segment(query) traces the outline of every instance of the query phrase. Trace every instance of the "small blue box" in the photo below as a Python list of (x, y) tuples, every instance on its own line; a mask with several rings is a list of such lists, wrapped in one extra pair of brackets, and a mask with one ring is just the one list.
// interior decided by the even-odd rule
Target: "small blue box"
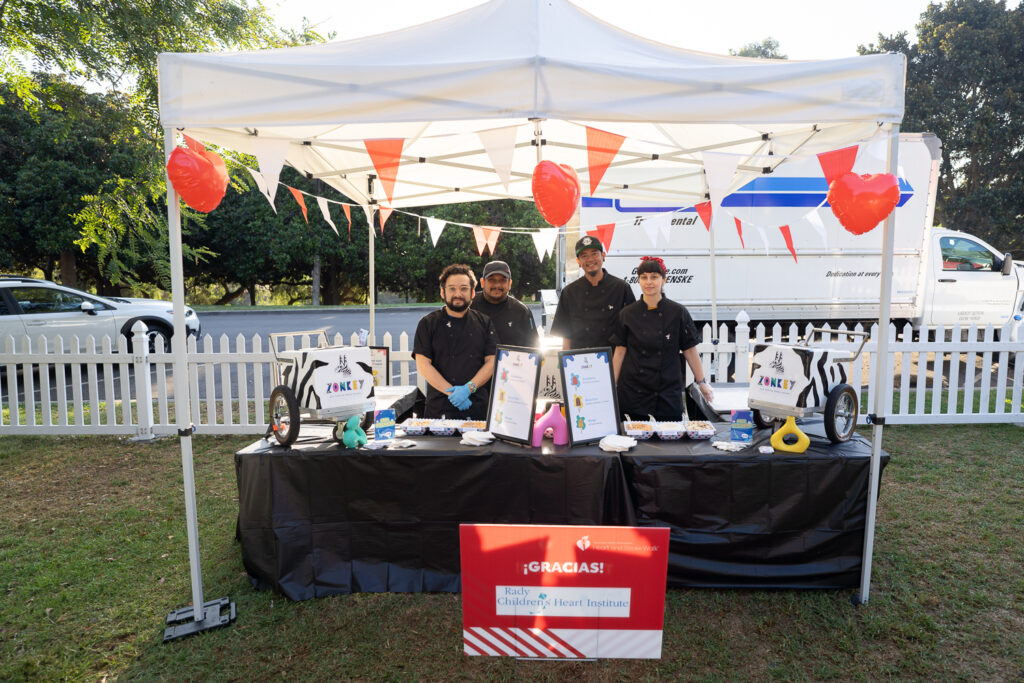
[(394, 439), (395, 434), (396, 416), (394, 408), (375, 411), (374, 416), (374, 440), (379, 441)]
[(736, 442), (751, 443), (754, 428), (753, 419), (753, 412), (750, 410), (731, 410), (731, 440)]

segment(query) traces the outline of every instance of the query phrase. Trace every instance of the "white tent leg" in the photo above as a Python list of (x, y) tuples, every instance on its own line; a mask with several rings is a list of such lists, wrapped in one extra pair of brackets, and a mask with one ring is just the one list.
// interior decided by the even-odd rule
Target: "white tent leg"
[[(170, 263), (172, 287), (174, 333), (171, 340), (174, 359), (174, 385), (175, 417), (180, 441), (185, 499), (187, 534), (189, 553), (192, 591), (192, 606), (169, 613), (163, 641), (167, 642), (201, 631), (228, 625), (235, 618), (235, 606), (226, 598), (204, 603), (199, 548), (190, 418), (191, 412), (187, 366), (187, 331), (185, 320), (180, 206), (177, 194), (168, 178), (167, 190)], [(169, 157), (176, 144), (174, 129), (165, 128), (165, 160)], [(229, 613), (221, 614), (221, 609), (229, 607)]]
[[(888, 371), (888, 356), (891, 290), (894, 244), (895, 210), (884, 220), (884, 241), (880, 291), (880, 311), (878, 325), (878, 344), (874, 371), (875, 399), (871, 414), (880, 420), (872, 419), (872, 441), (867, 508), (860, 589), (857, 601), (861, 604), (867, 604), (869, 597), (874, 536), (880, 473), (880, 461), (884, 420), (890, 408), (886, 403), (889, 399), (891, 382)], [(888, 172), (896, 176), (898, 165), (899, 124), (891, 124), (888, 158)]]

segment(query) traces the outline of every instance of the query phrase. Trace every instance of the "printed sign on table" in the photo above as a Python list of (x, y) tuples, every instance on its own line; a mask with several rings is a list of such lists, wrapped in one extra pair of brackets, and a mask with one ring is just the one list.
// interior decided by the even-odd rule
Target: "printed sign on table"
[(611, 348), (600, 348), (564, 351), (559, 353), (559, 368), (564, 389), (570, 445), (577, 445), (597, 442), (608, 435), (621, 433), (621, 428), (611, 358)]
[(661, 655), (669, 534), (667, 527), (623, 527), (461, 524), (460, 531), (464, 653), (473, 656), (504, 656), (542, 658), (619, 658), (658, 659)]
[(387, 386), (391, 384), (390, 359), (390, 348), (370, 346), (371, 358), (371, 364), (374, 382), (374, 386)]
[(488, 429), (495, 437), (520, 443), (530, 443), (535, 418), (534, 407), (540, 372), (540, 354), (534, 350), (518, 347), (498, 345), (496, 353), (495, 364), (488, 410)]

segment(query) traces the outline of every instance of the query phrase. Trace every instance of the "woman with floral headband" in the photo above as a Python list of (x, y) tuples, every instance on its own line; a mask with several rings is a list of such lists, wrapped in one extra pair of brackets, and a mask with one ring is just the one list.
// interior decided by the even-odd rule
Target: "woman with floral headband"
[(619, 311), (617, 329), (610, 340), (614, 346), (613, 363), (620, 411), (634, 418), (644, 418), (651, 415), (659, 421), (679, 421), (683, 414), (683, 379), (681, 357), (685, 358), (704, 398), (709, 402), (713, 399), (713, 392), (706, 379), (696, 348), (698, 341), (696, 326), (685, 307), (664, 297), (662, 291), (666, 276), (665, 264), (659, 257), (643, 257), (637, 272), (642, 298)]

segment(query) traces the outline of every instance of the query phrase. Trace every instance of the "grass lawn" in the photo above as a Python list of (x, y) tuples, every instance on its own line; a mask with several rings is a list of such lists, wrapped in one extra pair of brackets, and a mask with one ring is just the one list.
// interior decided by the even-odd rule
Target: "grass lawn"
[(1022, 680), (1024, 666), (1024, 429), (1010, 425), (887, 427), (884, 447), (894, 456), (883, 477), (870, 604), (856, 608), (849, 601), (854, 591), (762, 591), (669, 589), (661, 661), (616, 660), (597, 663), (535, 663), (462, 656), (460, 596), (448, 594), (356, 594), (297, 603), (250, 587), (233, 537), (237, 503), (232, 454), (253, 438), (198, 436), (194, 441), (205, 599), (229, 596), (237, 603), (239, 618), (233, 626), (167, 645), (161, 643), (164, 615), (191, 601), (179, 448), (176, 438), (143, 445), (108, 437), (0, 437), (0, 588), (0, 680), (344, 680), (657, 680), (661, 679)]

